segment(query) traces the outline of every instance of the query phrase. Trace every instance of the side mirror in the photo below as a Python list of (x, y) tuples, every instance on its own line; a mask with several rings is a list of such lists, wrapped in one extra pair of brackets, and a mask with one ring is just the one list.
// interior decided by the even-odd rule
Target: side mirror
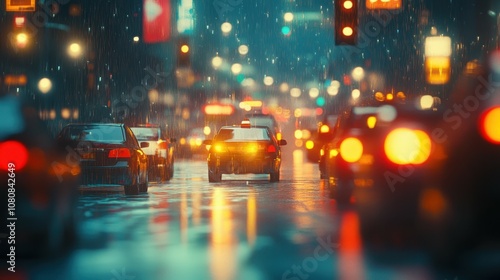
[(203, 140), (202, 144), (207, 145), (211, 145), (212, 144), (212, 140)]
[(281, 146), (287, 145), (287, 141), (283, 139), (282, 139), (280, 140), (279, 140), (278, 144)]
[(140, 145), (141, 148), (146, 148), (150, 146), (151, 145), (147, 142), (141, 142)]

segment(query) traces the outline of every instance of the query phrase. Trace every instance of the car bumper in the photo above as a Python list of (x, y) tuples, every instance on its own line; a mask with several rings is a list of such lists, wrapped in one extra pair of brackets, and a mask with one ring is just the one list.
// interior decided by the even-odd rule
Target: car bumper
[(128, 163), (124, 162), (119, 162), (113, 166), (82, 166), (81, 186), (84, 186), (89, 188), (106, 186), (108, 187), (112, 186), (116, 186), (131, 185), (133, 182), (133, 177), (129, 167)]
[(267, 174), (275, 172), (279, 170), (281, 162), (280, 158), (270, 156), (264, 157), (235, 156), (210, 156), (208, 162), (209, 169), (213, 170), (217, 170), (222, 174)]

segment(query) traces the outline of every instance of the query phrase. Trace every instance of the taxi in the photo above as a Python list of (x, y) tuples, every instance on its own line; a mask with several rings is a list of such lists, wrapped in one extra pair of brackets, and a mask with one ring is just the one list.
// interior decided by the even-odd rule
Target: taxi
[(244, 119), (240, 126), (225, 126), (221, 127), (213, 139), (205, 140), (203, 143), (210, 146), (207, 160), (208, 166), (208, 174), (209, 182), (220, 182), (222, 179), (222, 174), (270, 174), (269, 182), (278, 182), (280, 178), (281, 155), (281, 151), (280, 147), (287, 144), (287, 140), (282, 139), (278, 141), (274, 135), (267, 126), (252, 126), (248, 119)]

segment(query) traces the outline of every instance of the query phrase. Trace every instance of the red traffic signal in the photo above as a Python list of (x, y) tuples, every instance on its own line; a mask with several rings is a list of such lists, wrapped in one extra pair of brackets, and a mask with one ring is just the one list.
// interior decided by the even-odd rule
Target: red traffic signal
[(336, 0), (335, 3), (335, 45), (356, 45), (357, 41), (358, 33), (358, 0)]

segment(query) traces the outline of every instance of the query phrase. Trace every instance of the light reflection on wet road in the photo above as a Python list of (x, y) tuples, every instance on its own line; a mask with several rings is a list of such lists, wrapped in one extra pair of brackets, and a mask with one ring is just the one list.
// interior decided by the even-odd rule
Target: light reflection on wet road
[(80, 199), (79, 208), (82, 220), (81, 241), (76, 250), (63, 260), (40, 263), (30, 267), (29, 276), (33, 279), (101, 279), (105, 280), (174, 279), (379, 279), (401, 278), (410, 279), (429, 279), (426, 268), (417, 262), (405, 265), (384, 267), (372, 264), (364, 257), (358, 231), (358, 217), (353, 211), (338, 211), (334, 200), (329, 198), (329, 190), (319, 178), (318, 164), (308, 163), (301, 151), (289, 152), (284, 157), (280, 183), (268, 183), (268, 175), (223, 175), (222, 183), (208, 184), (206, 161), (200, 160), (177, 160), (174, 178), (166, 184), (151, 183), (148, 193), (135, 196), (126, 196), (122, 193), (94, 194), (84, 193)]

